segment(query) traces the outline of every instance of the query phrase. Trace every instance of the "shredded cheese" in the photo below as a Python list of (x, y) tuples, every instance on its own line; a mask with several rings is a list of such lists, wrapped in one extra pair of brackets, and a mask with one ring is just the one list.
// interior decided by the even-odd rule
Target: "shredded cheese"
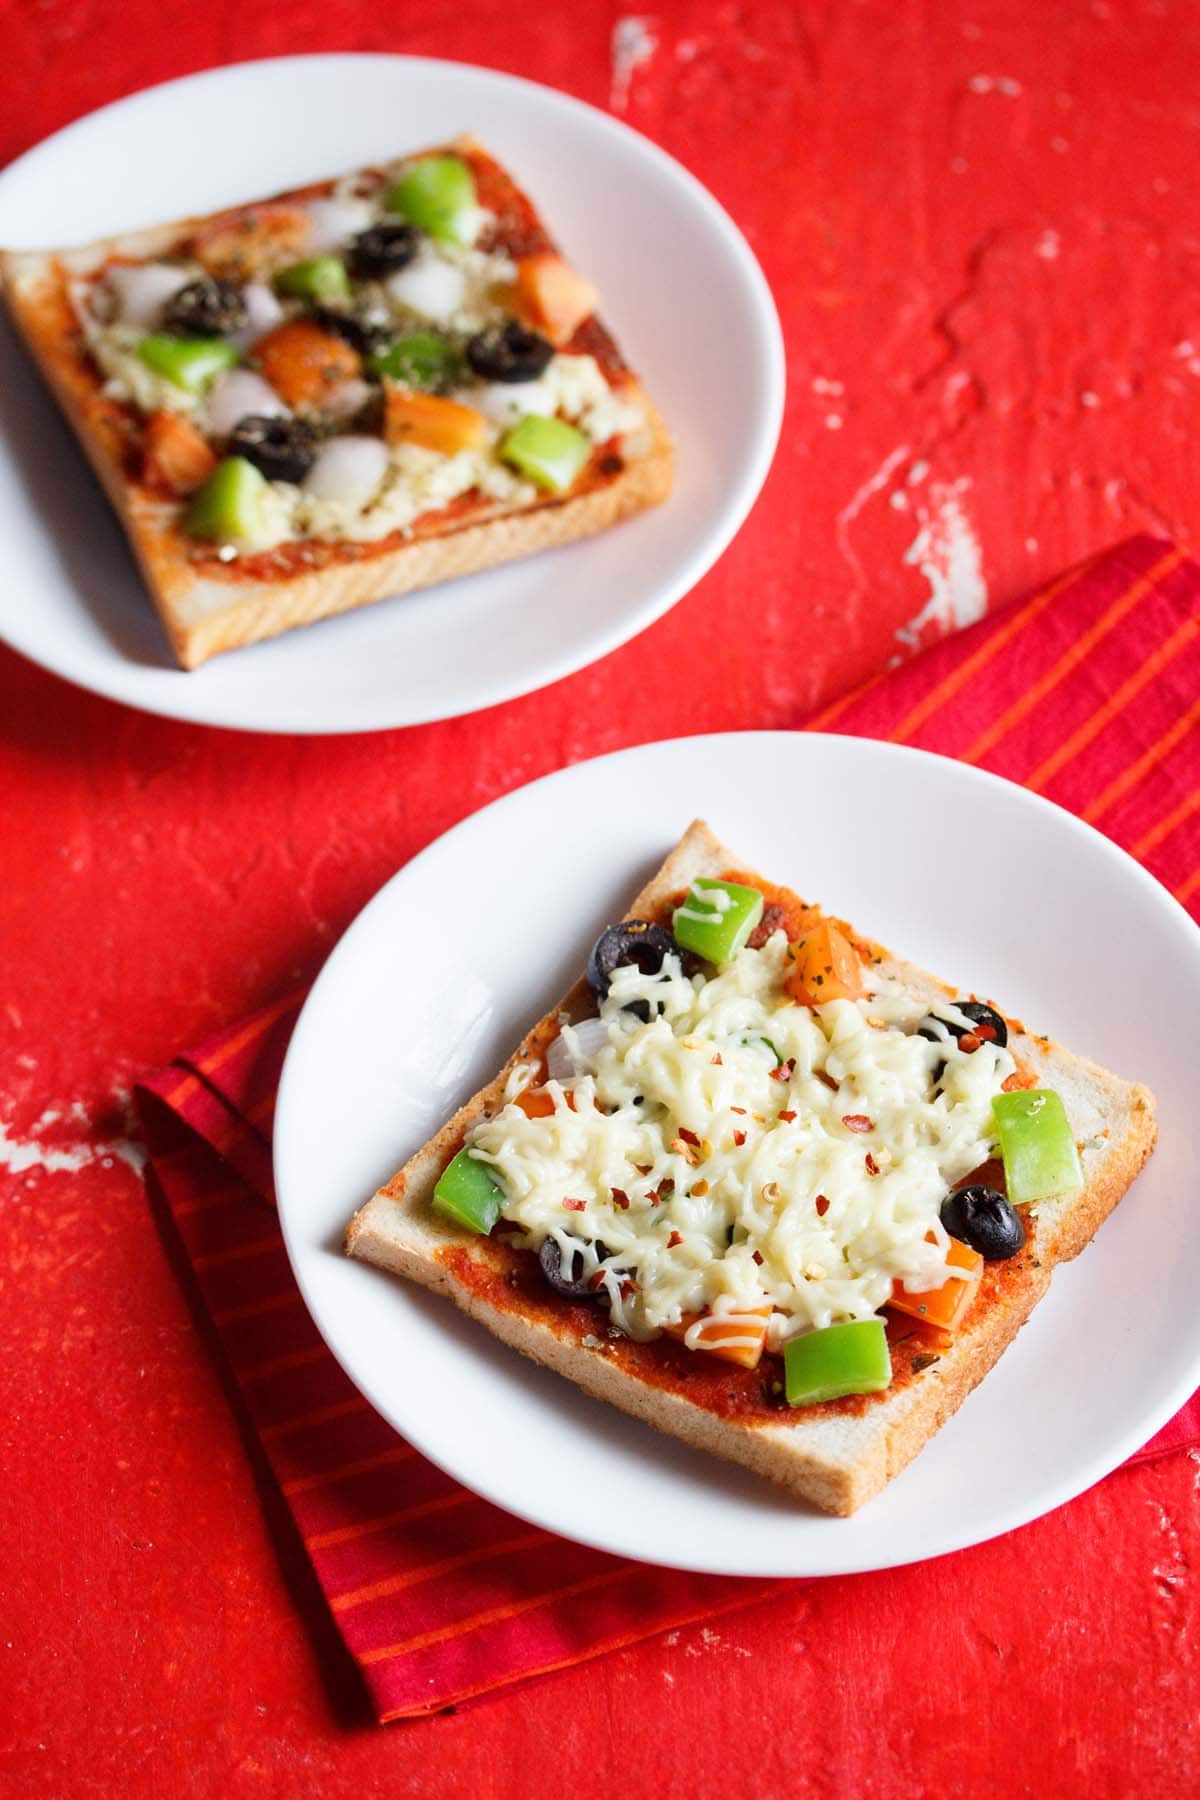
[[(929, 1007), (894, 980), (879, 978), (869, 998), (804, 1008), (786, 994), (787, 940), (777, 931), (761, 949), (745, 949), (718, 973), (689, 977), (671, 954), (657, 976), (620, 966), (601, 1009), (608, 1037), (581, 1075), (548, 1083), (553, 1114), (531, 1119), (512, 1101), (532, 1077), (527, 1065), (513, 1074), (502, 1110), (472, 1129), (470, 1152), (494, 1168), (506, 1195), (503, 1214), (535, 1252), (549, 1235), (605, 1289), (616, 1327), (640, 1340), (707, 1310), (750, 1328), (754, 1311), (773, 1307), (767, 1340), (774, 1349), (798, 1332), (877, 1313), (900, 1278), (912, 1292), (938, 1288), (951, 1274), (939, 1211), (947, 1190), (992, 1154), (991, 1099), (1016, 1066), (1009, 1052), (990, 1042), (965, 1052), (947, 1028), (922, 1037)], [(971, 1023), (947, 1004), (939, 1011), (964, 1031)], [(650, 1003), (648, 1023), (627, 1008), (638, 1000)]]

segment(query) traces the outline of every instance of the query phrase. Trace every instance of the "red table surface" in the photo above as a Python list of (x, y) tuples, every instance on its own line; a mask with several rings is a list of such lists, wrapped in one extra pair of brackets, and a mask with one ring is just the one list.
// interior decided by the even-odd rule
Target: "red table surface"
[(662, 1796), (1113, 1795), (1196, 1789), (1198, 1463), (1185, 1455), (1130, 1470), (1016, 1536), (924, 1567), (818, 1584), (451, 1716), (385, 1731), (369, 1725), (359, 1689), (149, 1219), (126, 1133), (131, 1078), (317, 967), (343, 927), (386, 876), (448, 825), (511, 787), (577, 758), (680, 731), (787, 725), (884, 659), (1138, 527), (1187, 538), (1197, 470), (1200, 326), (1194, 172), (1200, 135), (1200, 21), (1186, 0), (1049, 7), (992, 0), (718, 5), (666, 0), (632, 29), (613, 7), (532, 9), (418, 0), (401, 11), (344, 0), (308, 5), (0, 0), (0, 162), (90, 108), (158, 80), (230, 59), (315, 49), (403, 50), (479, 61), (544, 80), (621, 113), (693, 168), (745, 228), (775, 289), (786, 332), (791, 382), (783, 445), (759, 506), (720, 566), (646, 637), (547, 693), (447, 724), (355, 740), (262, 739), (154, 721), (76, 692), (0, 651), (0, 1793), (27, 1795), (521, 1795), (547, 1788)]

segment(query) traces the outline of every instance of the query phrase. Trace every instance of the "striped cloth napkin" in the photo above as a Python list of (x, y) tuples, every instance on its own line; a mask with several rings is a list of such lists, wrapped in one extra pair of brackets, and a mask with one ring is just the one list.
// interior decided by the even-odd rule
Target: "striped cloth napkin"
[[(277, 1079), (302, 995), (292, 995), (178, 1059), (140, 1088), (152, 1195), (172, 1220), (254, 1425), (381, 1722), (441, 1709), (752, 1601), (780, 1584), (694, 1576), (624, 1562), (530, 1528), (468, 1493), (418, 1455), (360, 1397), (320, 1340), (294, 1285), (274, 1214), (270, 1143)], [(1143, 535), (1105, 554), (826, 709), (810, 726), (917, 744), (996, 770), (1068, 806), (1128, 848), (1197, 913), (1200, 901), (1200, 568), (1170, 545)], [(1142, 1458), (1200, 1444), (1199, 1394), (1141, 1453)]]

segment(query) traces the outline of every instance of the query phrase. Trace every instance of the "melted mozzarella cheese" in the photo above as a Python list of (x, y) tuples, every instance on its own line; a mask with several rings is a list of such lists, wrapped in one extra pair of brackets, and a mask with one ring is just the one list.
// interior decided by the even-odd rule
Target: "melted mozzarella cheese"
[[(1009, 1052), (991, 1043), (965, 1053), (949, 1032), (936, 1041), (916, 1034), (929, 1008), (893, 980), (879, 979), (870, 998), (803, 1008), (786, 994), (787, 941), (780, 931), (761, 949), (747, 948), (712, 977), (685, 975), (678, 957), (668, 956), (656, 977), (628, 965), (617, 969), (601, 1012), (608, 1036), (580, 1075), (546, 1085), (555, 1102), (552, 1116), (530, 1118), (512, 1102), (535, 1073), (524, 1065), (513, 1072), (501, 1111), (473, 1128), (471, 1153), (494, 1168), (506, 1194), (503, 1217), (521, 1228), (532, 1250), (553, 1235), (564, 1253), (583, 1243), (585, 1272), (598, 1276), (609, 1296), (614, 1324), (641, 1339), (707, 1308), (737, 1320), (771, 1304), (769, 1340), (774, 1347), (799, 1331), (875, 1314), (900, 1278), (915, 1292), (935, 1288), (947, 1280), (947, 1237), (938, 1213), (948, 1189), (992, 1154), (991, 1100), (1015, 1065)], [(637, 999), (650, 1002), (648, 1023), (626, 1009)]]

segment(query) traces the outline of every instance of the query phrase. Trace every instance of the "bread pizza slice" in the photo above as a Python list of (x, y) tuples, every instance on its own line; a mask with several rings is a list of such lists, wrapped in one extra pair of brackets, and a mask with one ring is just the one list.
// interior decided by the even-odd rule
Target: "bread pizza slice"
[(191, 669), (216, 653), (361, 605), (592, 534), (666, 498), (674, 475), (668, 430), (596, 313), (596, 290), (563, 259), (529, 198), (476, 140), (463, 136), (450, 144), (256, 202), (54, 253), (0, 251), (0, 275), (13, 318), (67, 414), (128, 533), (179, 663)]
[(354, 1216), (347, 1251), (443, 1293), (508, 1344), (663, 1431), (754, 1470), (832, 1514), (851, 1514), (908, 1463), (990, 1369), (1048, 1288), (1055, 1265), (1078, 1254), (1127, 1190), (1154, 1146), (1153, 1096), (1032, 1032), (988, 1002), (962, 994), (752, 871), (697, 821), (629, 909), (593, 946), (585, 977), (530, 1031), (501, 1071)]

